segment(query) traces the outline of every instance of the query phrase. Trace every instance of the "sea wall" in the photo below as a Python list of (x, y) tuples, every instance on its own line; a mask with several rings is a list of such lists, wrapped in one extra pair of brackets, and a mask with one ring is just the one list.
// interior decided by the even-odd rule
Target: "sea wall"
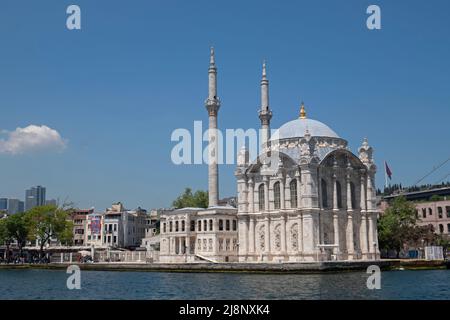
[[(366, 270), (371, 265), (375, 265), (379, 266), (381, 270), (399, 270), (442, 269), (448, 267), (448, 262), (442, 261), (410, 260), (403, 260), (394, 259), (390, 260), (366, 261), (346, 261), (324, 262), (298, 263), (193, 263), (171, 264), (154, 263), (150, 264), (144, 263), (95, 263), (77, 264), (82, 270), (113, 271), (184, 272), (228, 272), (251, 273), (309, 273), (340, 272), (361, 271)], [(66, 269), (69, 264), (65, 263), (53, 263), (49, 264), (0, 265), (0, 270), (5, 268), (24, 269), (32, 268), (37, 269)]]

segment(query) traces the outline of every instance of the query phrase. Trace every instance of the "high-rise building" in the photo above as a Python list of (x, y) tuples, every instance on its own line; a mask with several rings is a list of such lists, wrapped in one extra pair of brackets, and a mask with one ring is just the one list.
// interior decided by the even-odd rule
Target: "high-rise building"
[(45, 205), (50, 205), (57, 206), (57, 200), (53, 199), (49, 199), (51, 200), (47, 200), (45, 201)]
[(26, 190), (25, 201), (25, 210), (29, 210), (37, 206), (40, 206), (45, 205), (46, 195), (46, 188), (41, 186), (36, 186)]
[(24, 212), (24, 202), (19, 200), (20, 199), (8, 199), (8, 213), (11, 214), (19, 213)]
[(0, 198), (0, 211), (6, 211), (8, 208), (8, 199), (6, 198)]

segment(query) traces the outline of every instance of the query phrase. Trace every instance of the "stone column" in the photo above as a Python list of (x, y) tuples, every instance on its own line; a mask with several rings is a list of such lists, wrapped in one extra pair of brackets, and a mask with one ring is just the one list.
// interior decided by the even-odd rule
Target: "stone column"
[(280, 181), (280, 209), (283, 210), (285, 209), (285, 182), (286, 182), (284, 178), (281, 178)]
[(361, 209), (361, 214), (360, 235), (360, 245), (362, 257), (362, 259), (367, 259), (368, 249), (367, 231), (366, 210), (366, 201), (365, 180), (364, 171), (361, 171), (361, 205), (360, 203)]
[(347, 177), (347, 226), (346, 233), (347, 247), (348, 259), (351, 260), (353, 259), (354, 249), (353, 226), (353, 214), (351, 184), (350, 178), (350, 174), (348, 174)]
[(337, 255), (338, 255), (340, 250), (339, 249), (340, 244), (339, 239), (339, 221), (338, 212), (337, 189), (337, 179), (335, 173), (332, 180), (333, 182), (333, 218), (334, 244), (338, 246), (333, 249), (333, 252)]
[(337, 179), (336, 174), (333, 174), (332, 180), (333, 184), (333, 210), (339, 210), (338, 206), (337, 183)]
[(248, 238), (249, 234), (248, 229), (249, 231), (249, 217), (250, 216), (247, 215), (243, 216), (239, 216), (238, 236), (239, 244), (238, 248), (239, 254), (240, 255), (246, 255), (248, 252), (248, 244), (249, 240)]
[(301, 214), (299, 214), (298, 217), (298, 250), (299, 252), (303, 252), (304, 251), (303, 247), (303, 219)]
[(368, 250), (370, 258), (370, 259), (374, 259), (375, 250), (374, 245), (374, 241), (373, 234), (374, 236), (374, 231), (373, 214), (371, 213), (367, 213), (367, 218), (369, 223), (368, 240)]
[(265, 235), (266, 233), (265, 242), (265, 250), (268, 255), (270, 252), (270, 221), (269, 217), (266, 217), (265, 220)]
[(255, 223), (254, 218), (253, 216), (249, 216), (249, 248), (248, 252), (250, 253), (254, 253), (255, 251)]
[(186, 254), (190, 254), (191, 253), (190, 250), (190, 237), (188, 236), (186, 237), (185, 238)]
[(286, 252), (286, 217), (283, 213), (281, 223), (281, 252), (284, 253)]
[(269, 178), (270, 177), (266, 176), (264, 178), (264, 196), (265, 204), (264, 202), (265, 211), (268, 212), (269, 210)]
[(302, 204), (301, 193), (301, 187), (302, 189), (301, 182), (301, 175), (299, 171), (297, 171), (296, 174), (297, 192), (297, 208), (301, 208)]
[(249, 201), (248, 211), (251, 213), (255, 212), (254, 203), (254, 183), (253, 179), (250, 179), (249, 182), (249, 186), (248, 203)]

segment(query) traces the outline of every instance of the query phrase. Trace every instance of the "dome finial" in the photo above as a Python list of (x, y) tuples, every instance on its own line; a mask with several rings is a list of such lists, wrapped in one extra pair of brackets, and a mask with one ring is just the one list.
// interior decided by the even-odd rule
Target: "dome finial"
[(300, 115), (300, 119), (306, 119), (306, 113), (304, 105), (304, 103), (302, 100), (301, 104)]

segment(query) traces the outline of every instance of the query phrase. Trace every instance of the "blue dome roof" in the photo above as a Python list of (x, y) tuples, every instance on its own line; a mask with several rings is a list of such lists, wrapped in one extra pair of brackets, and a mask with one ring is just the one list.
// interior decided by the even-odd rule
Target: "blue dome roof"
[(298, 118), (300, 119), (293, 120), (284, 124), (272, 135), (271, 140), (277, 140), (291, 138), (296, 138), (303, 137), (308, 129), (310, 136), (323, 137), (340, 138), (331, 128), (319, 121), (305, 118), (306, 119)]

